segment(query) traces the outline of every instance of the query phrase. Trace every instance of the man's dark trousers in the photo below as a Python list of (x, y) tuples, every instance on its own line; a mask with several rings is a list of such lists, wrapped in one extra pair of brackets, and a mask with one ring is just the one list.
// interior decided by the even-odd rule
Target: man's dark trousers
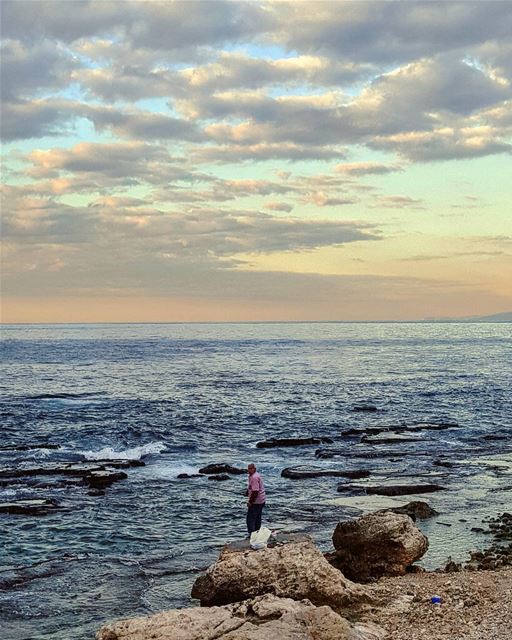
[(264, 502), (263, 504), (252, 504), (248, 506), (247, 515), (246, 522), (247, 520), (247, 526), (249, 537), (252, 532), (259, 530), (261, 528), (262, 512), (264, 506)]

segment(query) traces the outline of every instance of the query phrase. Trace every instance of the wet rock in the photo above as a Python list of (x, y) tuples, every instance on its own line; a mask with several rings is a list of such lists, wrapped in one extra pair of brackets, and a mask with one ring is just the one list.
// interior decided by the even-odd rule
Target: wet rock
[(351, 604), (367, 599), (368, 593), (366, 589), (349, 581), (338, 571), (327, 562), (323, 555), (309, 539), (255, 551), (235, 551), (225, 548), (221, 553), (218, 561), (209, 567), (206, 573), (198, 578), (193, 585), (192, 597), (199, 599), (203, 606), (222, 605), (269, 593), (282, 597), (297, 600), (308, 599), (317, 606), (328, 605), (338, 612)]
[(435, 492), (445, 488), (438, 485), (429, 484), (415, 485), (394, 485), (372, 486), (355, 485), (343, 483), (340, 483), (337, 488), (337, 491), (341, 493), (345, 493), (349, 492), (355, 494), (379, 495), (393, 497), (393, 496), (408, 495)]
[(9, 502), (0, 503), (0, 513), (4, 513), (35, 516), (42, 516), (62, 508), (54, 499), (23, 499)]
[(412, 501), (400, 507), (396, 507), (384, 510), (382, 511), (390, 511), (394, 513), (409, 515), (414, 522), (417, 519), (426, 519), (438, 515), (438, 512), (430, 506), (427, 502), (421, 501)]
[(314, 638), (320, 640), (383, 640), (386, 635), (383, 629), (373, 624), (350, 623), (327, 606), (317, 607), (307, 601), (298, 602), (289, 598), (282, 598), (267, 594), (241, 602), (218, 607), (180, 609), (162, 612), (150, 616), (118, 621), (103, 626), (96, 635), (96, 640), (199, 640), (229, 639), (234, 640), (310, 640)]
[(368, 495), (396, 496), (405, 495), (436, 492), (446, 488), (435, 484), (419, 484), (417, 485), (397, 485), (371, 486), (365, 488)]
[(460, 572), (462, 569), (462, 563), (458, 563), (454, 562), (450, 556), (444, 568), (444, 572), (451, 573)]
[(128, 477), (126, 473), (121, 471), (116, 471), (101, 470), (97, 471), (94, 471), (84, 476), (84, 481), (91, 487), (95, 489), (103, 489), (110, 486), (116, 482), (127, 478)]
[(328, 437), (308, 437), (304, 438), (273, 438), (263, 441), (257, 443), (257, 448), (264, 448), (285, 447), (309, 445), (316, 444), (331, 444), (335, 441)]
[(281, 477), (293, 479), (304, 479), (322, 477), (344, 477), (352, 479), (358, 479), (370, 476), (370, 471), (366, 470), (328, 470), (316, 467), (306, 465), (286, 468), (281, 472)]
[(376, 412), (379, 410), (378, 409), (375, 405), (371, 404), (365, 404), (361, 404), (355, 405), (352, 410), (355, 412)]
[(233, 474), (237, 475), (246, 474), (247, 470), (239, 468), (234, 467), (228, 464), (222, 463), (218, 463), (216, 464), (210, 464), (206, 466), (199, 469), (199, 473), (207, 475), (214, 474)]
[(214, 475), (210, 475), (207, 480), (222, 481), (230, 480), (230, 476), (227, 474), (218, 474)]
[(361, 442), (368, 444), (395, 444), (414, 443), (424, 441), (421, 438), (405, 437), (397, 435), (392, 435), (385, 437), (379, 435), (371, 436), (366, 435), (361, 438)]
[(364, 582), (383, 576), (403, 575), (408, 567), (422, 556), (428, 550), (428, 540), (407, 515), (385, 512), (378, 512), (365, 515), (355, 520), (338, 523), (333, 535), (333, 544), (336, 551), (327, 556), (329, 562), (352, 580)]
[(27, 444), (17, 445), (11, 444), (13, 445), (6, 445), (0, 446), (0, 451), (26, 451), (36, 449), (56, 450), (60, 448), (60, 445), (54, 444)]
[(87, 495), (94, 497), (98, 497), (106, 495), (106, 491), (100, 489), (97, 489), (89, 491)]
[(193, 474), (181, 473), (176, 476), (178, 480), (179, 479), (188, 479), (200, 477), (204, 477), (200, 474)]

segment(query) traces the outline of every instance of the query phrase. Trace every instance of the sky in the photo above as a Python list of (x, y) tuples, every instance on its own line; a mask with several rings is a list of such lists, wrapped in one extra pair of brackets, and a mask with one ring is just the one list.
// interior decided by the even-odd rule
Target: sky
[(51, 1), (1, 0), (2, 269), (2, 322), (118, 322), (328, 320), (413, 320), (490, 314), (512, 310), (512, 1), (441, 2), (304, 1)]

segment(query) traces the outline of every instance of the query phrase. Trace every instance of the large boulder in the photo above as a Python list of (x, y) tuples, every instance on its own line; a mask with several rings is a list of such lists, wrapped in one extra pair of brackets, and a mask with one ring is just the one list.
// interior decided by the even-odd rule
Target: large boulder
[(424, 555), (428, 548), (428, 540), (414, 524), (409, 516), (388, 511), (368, 514), (355, 520), (338, 523), (333, 535), (333, 542), (336, 552), (328, 555), (328, 561), (350, 579), (359, 582), (364, 582), (383, 576), (403, 575), (410, 565)]
[(243, 602), (219, 607), (182, 609), (169, 611), (146, 617), (123, 620), (105, 625), (96, 635), (96, 640), (190, 640), (267, 640), (271, 638), (278, 640), (380, 640), (386, 636), (381, 628), (371, 624), (351, 624), (327, 606), (316, 607), (306, 600), (298, 602), (291, 599), (284, 599), (268, 594)]
[(224, 548), (220, 555), (219, 560), (208, 568), (206, 572), (195, 581), (192, 591), (192, 597), (199, 599), (202, 606), (222, 605), (239, 601), (269, 593), (280, 597), (301, 600), (306, 598), (318, 606), (327, 605), (338, 612), (358, 602), (368, 601), (369, 597), (367, 589), (348, 580), (328, 562), (312, 542), (304, 536), (301, 540), (257, 551), (247, 550), (239, 550), (232, 546)]

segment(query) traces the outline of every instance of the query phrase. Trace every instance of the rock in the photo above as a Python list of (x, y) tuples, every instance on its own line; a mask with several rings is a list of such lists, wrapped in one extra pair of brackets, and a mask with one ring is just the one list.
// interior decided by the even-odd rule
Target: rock
[(188, 479), (200, 477), (204, 477), (200, 474), (193, 474), (181, 473), (176, 476), (178, 480), (179, 479)]
[(333, 544), (336, 551), (328, 556), (328, 560), (352, 580), (363, 582), (383, 576), (403, 575), (408, 567), (422, 556), (428, 550), (428, 540), (414, 524), (409, 516), (388, 511), (368, 514), (355, 520), (338, 523), (333, 535)]
[(364, 470), (328, 470), (316, 467), (305, 465), (286, 468), (281, 472), (281, 477), (293, 479), (303, 479), (321, 477), (344, 477), (352, 479), (358, 479), (370, 476), (370, 471)]
[(307, 598), (314, 604), (320, 606), (327, 605), (339, 612), (351, 604), (368, 599), (368, 593), (366, 588), (354, 584), (328, 563), (321, 552), (315, 546), (311, 540), (300, 541), (255, 551), (236, 551), (231, 548), (222, 550), (218, 561), (209, 567), (205, 574), (196, 579), (192, 589), (192, 597), (200, 600), (202, 606), (223, 605), (270, 593), (280, 597), (300, 600)]
[(128, 477), (125, 472), (117, 471), (99, 470), (101, 471), (94, 471), (85, 476), (84, 477), (85, 482), (91, 487), (95, 489), (103, 489), (110, 486), (115, 482), (125, 479)]
[(412, 501), (401, 507), (390, 508), (382, 511), (390, 511), (394, 513), (409, 515), (414, 522), (417, 519), (427, 519), (436, 515), (439, 515), (437, 511), (431, 508), (429, 504), (423, 501)]
[(317, 444), (331, 444), (334, 442), (332, 438), (326, 437), (308, 437), (306, 438), (282, 438), (284, 439), (273, 438), (263, 441), (257, 443), (257, 448), (267, 448), (282, 447), (299, 446)]
[(366, 487), (366, 494), (371, 495), (395, 496), (404, 495), (426, 493), (434, 492), (444, 490), (444, 487), (434, 484), (421, 484), (419, 485), (404, 485), (372, 486)]
[(352, 410), (355, 412), (374, 412), (378, 411), (377, 407), (375, 405), (371, 404), (358, 404), (360, 405), (355, 405)]
[(32, 444), (16, 445), (6, 445), (0, 446), (0, 451), (26, 451), (36, 449), (40, 449), (55, 450), (60, 448), (60, 445), (54, 444)]
[(230, 476), (227, 474), (215, 474), (217, 475), (212, 475), (208, 476), (208, 480), (221, 481), (223, 481), (230, 480)]
[(52, 499), (22, 499), (16, 501), (0, 503), (0, 513), (4, 513), (37, 516), (45, 515), (54, 511), (61, 509), (58, 503)]
[(234, 467), (228, 464), (222, 463), (216, 464), (210, 464), (206, 466), (199, 469), (199, 474), (211, 475), (212, 474), (233, 474), (237, 475), (246, 474), (247, 470)]
[(424, 440), (422, 438), (418, 438), (403, 436), (396, 434), (392, 434), (385, 437), (378, 435), (366, 435), (361, 438), (362, 443), (379, 445), (377, 444), (401, 444), (421, 442)]
[(306, 600), (298, 602), (288, 598), (281, 598), (268, 594), (242, 602), (218, 607), (181, 609), (158, 613), (150, 616), (123, 620), (105, 625), (96, 633), (96, 640), (182, 640), (295, 640), (383, 640), (386, 634), (383, 629), (373, 624), (351, 624), (327, 606), (316, 607)]

